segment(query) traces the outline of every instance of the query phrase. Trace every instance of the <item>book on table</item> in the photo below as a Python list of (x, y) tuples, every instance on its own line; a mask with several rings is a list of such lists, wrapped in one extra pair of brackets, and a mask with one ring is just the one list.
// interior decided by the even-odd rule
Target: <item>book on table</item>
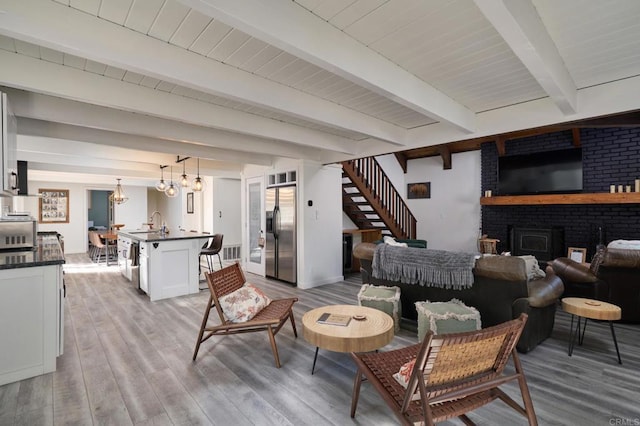
[(347, 326), (351, 320), (351, 316), (343, 314), (324, 313), (318, 318), (317, 322), (323, 324), (343, 326)]

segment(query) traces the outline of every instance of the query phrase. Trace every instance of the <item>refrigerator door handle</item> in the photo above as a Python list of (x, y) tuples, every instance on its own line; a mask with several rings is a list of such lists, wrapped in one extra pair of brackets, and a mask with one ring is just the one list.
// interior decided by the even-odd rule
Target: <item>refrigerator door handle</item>
[(274, 238), (278, 238), (279, 237), (280, 225), (280, 210), (277, 204), (274, 208), (273, 215), (273, 222), (274, 220), (273, 226), (273, 230)]

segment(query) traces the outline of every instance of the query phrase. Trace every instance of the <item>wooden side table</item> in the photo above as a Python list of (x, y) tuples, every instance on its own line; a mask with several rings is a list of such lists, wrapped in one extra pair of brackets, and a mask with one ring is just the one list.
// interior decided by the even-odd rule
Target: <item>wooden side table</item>
[[(577, 336), (579, 346), (582, 345), (586, 328), (587, 319), (601, 320), (605, 320), (609, 322), (611, 332), (616, 351), (619, 364), (622, 364), (616, 337), (612, 321), (621, 319), (621, 308), (616, 305), (602, 301), (583, 298), (575, 298), (571, 297), (562, 299), (562, 309), (572, 315), (571, 324), (571, 329), (569, 341), (568, 355), (571, 356), (575, 345), (575, 340)], [(575, 330), (573, 326), (574, 316), (578, 317)], [(584, 324), (581, 331), (581, 320), (584, 319)]]
[[(394, 338), (394, 323), (392, 317), (379, 310), (367, 307), (352, 305), (330, 305), (311, 310), (304, 314), (302, 319), (304, 339), (316, 347), (312, 370), (313, 375), (319, 348), (337, 352), (367, 352), (376, 350), (388, 344)], [(366, 318), (362, 320), (351, 319), (347, 326), (323, 324), (316, 322), (323, 313), (348, 315), (353, 316), (362, 315)]]

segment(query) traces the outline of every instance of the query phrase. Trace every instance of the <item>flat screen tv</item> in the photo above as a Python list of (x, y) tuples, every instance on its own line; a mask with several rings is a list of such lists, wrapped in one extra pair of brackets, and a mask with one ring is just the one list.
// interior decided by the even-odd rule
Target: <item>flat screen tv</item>
[(520, 195), (566, 193), (577, 193), (583, 190), (582, 167), (582, 151), (579, 147), (570, 149), (544, 152), (522, 155), (505, 156), (499, 157), (498, 172), (498, 195)]

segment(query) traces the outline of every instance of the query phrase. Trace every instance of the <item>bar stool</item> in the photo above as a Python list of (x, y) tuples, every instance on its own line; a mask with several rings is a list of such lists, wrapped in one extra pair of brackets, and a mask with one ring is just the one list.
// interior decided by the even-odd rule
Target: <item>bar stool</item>
[(213, 271), (213, 265), (212, 257), (216, 255), (218, 256), (221, 270), (222, 266), (221, 258), (219, 252), (221, 251), (223, 239), (223, 234), (214, 234), (212, 238), (203, 246), (199, 256), (206, 256), (209, 272)]

